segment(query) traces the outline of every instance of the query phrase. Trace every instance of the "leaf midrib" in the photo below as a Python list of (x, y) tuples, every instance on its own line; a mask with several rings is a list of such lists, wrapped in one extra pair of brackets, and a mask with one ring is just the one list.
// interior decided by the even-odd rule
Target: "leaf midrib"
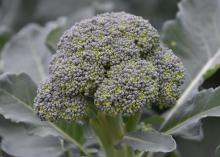
[[(205, 112), (209, 112), (214, 109), (219, 108), (220, 108), (220, 106), (216, 106), (214, 107), (209, 109), (203, 112), (199, 112), (201, 113), (195, 115), (192, 117), (188, 118), (183, 121), (179, 123), (174, 127), (173, 127), (170, 129), (164, 132), (166, 134), (172, 134), (174, 130), (175, 130), (179, 128), (188, 122), (194, 119), (196, 118), (194, 117), (199, 117), (203, 115)], [(204, 118), (206, 117), (203, 117), (200, 119)]]
[(125, 138), (129, 140), (129, 139), (132, 140), (139, 142), (148, 144), (149, 143), (150, 144), (157, 145), (159, 144), (154, 142), (148, 141), (147, 142), (145, 141), (134, 137), (128, 136), (127, 135), (123, 137)]
[(7, 91), (2, 89), (0, 89), (0, 91), (1, 91), (6, 94), (10, 96), (14, 99), (21, 103), (22, 104), (27, 108), (33, 112), (33, 109), (30, 107), (32, 106), (30, 106), (24, 102), (24, 101), (13, 95)]

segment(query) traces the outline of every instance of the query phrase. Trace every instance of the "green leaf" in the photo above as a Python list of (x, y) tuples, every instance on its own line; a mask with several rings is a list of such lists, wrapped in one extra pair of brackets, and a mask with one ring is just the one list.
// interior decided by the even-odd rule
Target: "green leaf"
[(176, 105), (171, 110), (166, 117), (166, 119), (163, 125), (165, 128), (172, 120), (175, 114), (180, 111), (181, 106), (183, 106), (187, 100), (189, 100), (198, 92), (198, 88), (204, 80), (204, 75), (211, 69), (220, 63), (220, 44), (219, 46), (220, 38), (220, 19), (218, 18), (220, 14), (220, 4), (218, 0), (185, 0), (179, 3), (179, 11), (175, 20), (165, 23), (162, 34), (163, 42), (173, 49), (176, 54), (181, 58), (185, 66), (187, 74), (185, 85), (186, 89), (178, 101)]
[(45, 41), (47, 36), (50, 31), (63, 23), (63, 19), (59, 19), (58, 21), (54, 22), (47, 23), (46, 27), (42, 27), (36, 24), (30, 24), (25, 27), (12, 37), (10, 41), (6, 44), (2, 50), (2, 70), (7, 72), (20, 73), (24, 72), (31, 76), (34, 81), (38, 82), (46, 77), (48, 73), (48, 64), (51, 57), (51, 55), (45, 44)]
[(218, 0), (214, 0), (210, 2), (209, 0), (186, 0), (179, 3), (179, 7), (180, 11), (178, 12), (175, 20), (166, 22), (164, 25), (162, 35), (163, 42), (173, 49), (174, 51), (182, 60), (188, 73), (188, 81), (193, 81), (201, 73), (205, 74), (207, 70), (211, 67), (216, 64), (220, 64), (219, 60), (217, 60), (220, 54), (219, 50), (220, 48), (219, 44), (220, 40), (219, 36), (220, 36), (219, 28), (220, 21), (218, 17), (220, 8)]
[(131, 132), (126, 134), (120, 142), (120, 144), (127, 144), (129, 145), (135, 150), (143, 151), (148, 152), (170, 152), (176, 149), (176, 144), (174, 139), (169, 135), (162, 134), (156, 131), (151, 131), (145, 132), (141, 131), (137, 131), (135, 132)]
[(14, 156), (31, 157), (45, 156), (50, 157), (59, 157), (67, 151), (68, 149), (73, 148), (73, 145), (64, 145), (64, 141), (63, 140), (56, 137), (52, 136), (41, 137), (34, 135), (29, 134), (28, 131), (27, 127), (23, 124), (17, 124), (5, 119), (1, 116), (0, 117), (0, 135), (2, 138), (0, 145), (0, 148), (5, 152), (9, 154)]
[(144, 119), (144, 123), (146, 124), (157, 125), (161, 125), (163, 122), (164, 121), (163, 117), (162, 117), (158, 115), (154, 115), (152, 116), (151, 116), (147, 118)]
[(52, 30), (51, 31), (48, 35), (46, 39), (46, 44), (53, 54), (54, 52), (55, 54), (55, 50), (57, 49), (57, 43), (59, 42), (59, 38), (60, 38), (64, 30), (62, 29), (64, 28), (58, 27), (56, 28), (55, 28)]
[(9, 40), (10, 36), (10, 34), (8, 30), (6, 30), (8, 29), (3, 26), (0, 26), (0, 53), (1, 55), (1, 50), (7, 42)]
[(216, 74), (216, 73), (220, 68), (220, 64), (215, 65), (213, 68), (212, 68), (207, 71), (203, 76), (204, 79), (206, 80), (215, 74)]
[(37, 5), (36, 5), (38, 2), (34, 0), (24, 1), (26, 0), (19, 0), (15, 1), (11, 0), (1, 0), (0, 11), (1, 9), (0, 16), (0, 25), (5, 27), (7, 28), (12, 32), (19, 30), (21, 27), (30, 21), (33, 21), (33, 15), (36, 9)]
[(33, 103), (33, 100), (36, 94), (36, 89), (37, 91), (36, 85), (31, 79), (28, 75), (27, 75), (23, 73), (18, 75), (10, 74), (4, 74), (0, 75), (0, 114), (2, 114), (5, 118), (17, 123), (21, 123), (20, 122), (29, 124), (34, 125), (39, 125), (41, 129), (45, 131), (48, 127), (49, 130), (46, 132), (44, 132), (44, 136), (48, 134), (49, 135), (53, 135), (60, 136), (60, 134), (59, 134), (50, 127), (47, 122), (42, 122), (33, 111), (32, 107)]
[(1, 75), (0, 76), (0, 114), (1, 114), (7, 119), (9, 119), (15, 122), (21, 122), (33, 124), (41, 124), (41, 122), (37, 116), (33, 114), (31, 105), (36, 94), (36, 88), (37, 90), (35, 83), (25, 74), (16, 75), (10, 74), (3, 74)]
[(0, 147), (0, 153), (1, 157), (14, 157), (10, 155), (9, 155), (3, 151), (2, 151)]
[(176, 140), (178, 147), (178, 154), (182, 157), (219, 157), (218, 152), (218, 146), (220, 143), (219, 133), (220, 131), (219, 122), (220, 124), (220, 118), (214, 117), (208, 117), (210, 118), (205, 118), (202, 120), (203, 138), (200, 140), (187, 139), (179, 137), (179, 136), (174, 139)]
[(13, 75), (15, 74), (3, 74), (1, 75), (0, 76), (0, 114), (4, 116), (4, 118), (5, 118), (17, 123), (25, 123), (31, 125), (32, 127), (29, 131), (38, 135), (43, 136), (53, 135), (54, 136), (63, 136), (58, 132), (46, 122), (41, 121), (33, 111), (32, 107), (34, 96), (35, 98), (36, 92), (36, 86), (34, 82), (25, 74)]
[(186, 129), (189, 126), (198, 123), (202, 118), (207, 117), (213, 116), (216, 117), (220, 117), (220, 105), (219, 101), (220, 93), (220, 87), (216, 89), (211, 89), (205, 90), (194, 96), (192, 100), (188, 101), (183, 105), (179, 107), (177, 111), (172, 115), (172, 119), (170, 119), (168, 123), (163, 127), (162, 131), (165, 131), (166, 133), (173, 134), (177, 133), (182, 130)]
[(215, 152), (215, 156), (217, 157), (220, 156), (220, 146), (219, 144), (216, 148)]
[(86, 150), (75, 140), (52, 123), (46, 122), (42, 122), (36, 115), (33, 111), (32, 106), (31, 106), (36, 93), (36, 86), (29, 76), (25, 74), (13, 75), (15, 74), (3, 74), (1, 75), (0, 76), (0, 114), (4, 116), (3, 117), (16, 123), (23, 123), (27, 125), (28, 125), (28, 130), (29, 134), (36, 135), (42, 137), (53, 136), (57, 138), (61, 138), (66, 140), (71, 143), (77, 146), (80, 150), (86, 154), (88, 154)]
[[(74, 0), (61, 0), (63, 1), (57, 0), (53, 0), (53, 2), (52, 2), (49, 0), (45, 0), (41, 1), (36, 1), (38, 2), (35, 14), (35, 20), (40, 21), (47, 21), (55, 19), (58, 17), (63, 16), (67, 16), (73, 13), (74, 14), (76, 14), (76, 12), (86, 6), (90, 6), (94, 3), (98, 1), (96, 0), (93, 1), (89, 0), (80, 0), (82, 1)], [(49, 7), (51, 11), (47, 11)], [(99, 1), (99, 4), (103, 2)]]

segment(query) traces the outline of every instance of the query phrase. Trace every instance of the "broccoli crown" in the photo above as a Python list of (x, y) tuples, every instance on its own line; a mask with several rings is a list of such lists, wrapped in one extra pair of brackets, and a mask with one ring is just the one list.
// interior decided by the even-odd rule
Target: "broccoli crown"
[(43, 119), (54, 120), (58, 119), (73, 120), (79, 120), (88, 115), (88, 109), (92, 106), (104, 113), (111, 115), (121, 114), (128, 116), (140, 111), (145, 106), (150, 107), (153, 105), (157, 105), (161, 107), (174, 105), (180, 94), (180, 86), (182, 85), (184, 77), (184, 68), (179, 58), (170, 50), (161, 46), (158, 33), (146, 19), (123, 12), (117, 13), (109, 13), (101, 14), (90, 19), (87, 19), (77, 23), (68, 30), (64, 32), (58, 44), (56, 53), (51, 60), (49, 70), (49, 76), (47, 80), (41, 83), (34, 105), (39, 116)]

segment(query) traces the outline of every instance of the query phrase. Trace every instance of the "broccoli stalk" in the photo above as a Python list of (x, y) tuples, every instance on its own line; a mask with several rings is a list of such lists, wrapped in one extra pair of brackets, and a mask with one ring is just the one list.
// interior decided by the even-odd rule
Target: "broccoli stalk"
[(93, 130), (98, 138), (99, 141), (101, 146), (102, 146), (107, 157), (112, 157), (127, 156), (127, 149), (124, 145), (122, 149), (116, 149), (115, 146), (118, 142), (123, 136), (125, 132), (124, 127), (124, 125), (122, 117), (119, 115), (118, 115), (115, 117), (109, 116), (102, 113), (98, 113), (97, 117), (95, 119), (91, 119), (90, 122), (90, 124)]
[[(121, 156), (129, 156), (128, 151), (132, 157), (131, 150), (125, 146), (118, 150), (113, 147), (123, 136), (125, 132), (130, 131), (135, 128), (141, 114), (141, 110), (145, 107), (149, 108), (155, 105), (162, 108), (174, 105), (180, 94), (180, 87), (183, 83), (184, 77), (184, 68), (180, 59), (170, 50), (161, 45), (158, 32), (151, 25), (148, 21), (140, 17), (122, 12), (118, 13), (105, 13), (77, 23), (68, 30), (64, 32), (58, 44), (56, 53), (51, 60), (49, 70), (49, 77), (41, 83), (34, 105), (36, 112), (42, 120), (58, 121), (56, 120), (79, 121), (88, 122), (93, 129), (108, 157)], [(125, 116), (128, 120), (126, 123), (122, 120)]]

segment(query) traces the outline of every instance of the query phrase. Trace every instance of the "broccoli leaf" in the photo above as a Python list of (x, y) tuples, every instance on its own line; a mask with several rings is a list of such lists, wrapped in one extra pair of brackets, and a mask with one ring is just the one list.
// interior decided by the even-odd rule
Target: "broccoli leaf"
[[(194, 113), (194, 110), (191, 110), (191, 106), (196, 106), (193, 101), (186, 101), (192, 99), (194, 99), (194, 95), (198, 94), (198, 89), (201, 84), (207, 76), (212, 76), (205, 73), (209, 72), (212, 68), (220, 67), (217, 65), (220, 64), (220, 48), (219, 44), (220, 40), (220, 34), (219, 30), (220, 22), (219, 18), (220, 12), (220, 5), (219, 1), (215, 0), (211, 1), (207, 0), (186, 0), (179, 3), (179, 11), (175, 20), (165, 23), (162, 36), (164, 43), (174, 50), (174, 51), (182, 60), (186, 68), (187, 75), (185, 84), (186, 88), (184, 92), (178, 101), (176, 106), (169, 112), (163, 125), (164, 130), (166, 130), (172, 126), (178, 125), (177, 121), (175, 125), (173, 122), (177, 115), (183, 113), (182, 108), (187, 109)], [(206, 92), (211, 93), (215, 91), (208, 91)], [(187, 115), (191, 117), (194, 115)], [(204, 93), (199, 94), (204, 95)], [(205, 104), (207, 102), (202, 102)]]
[(216, 148), (216, 149), (215, 153), (216, 157), (220, 156), (220, 146), (219, 144)]
[(39, 120), (36, 116), (32, 116), (32, 114), (29, 109), (32, 102), (36, 93), (36, 86), (28, 76), (24, 74), (17, 75), (3, 74), (1, 75), (0, 76), (0, 103), (1, 101), (0, 109), (0, 113), (4, 115), (5, 118), (10, 119), (16, 122), (37, 123), (38, 125)]
[(179, 11), (175, 20), (169, 21), (165, 23), (163, 28), (162, 39), (164, 43), (174, 50), (174, 51), (182, 60), (186, 69), (187, 73), (187, 85), (191, 86), (195, 81), (199, 81), (203, 79), (203, 75), (212, 67), (220, 63), (219, 59), (220, 55), (219, 47), (220, 37), (219, 27), (220, 21), (217, 15), (220, 15), (220, 5), (218, 0), (214, 0), (210, 2), (209, 0), (186, 0), (179, 3)]
[(0, 114), (1, 114), (6, 118), (18, 123), (20, 122), (45, 126), (47, 124), (45, 123), (40, 121), (38, 117), (34, 114), (33, 113), (32, 108), (31, 106), (36, 93), (36, 86), (32, 80), (25, 74), (16, 75), (10, 74), (2, 74), (0, 77)]
[(7, 28), (11, 33), (13, 33), (18, 30), (24, 25), (28, 23), (29, 21), (33, 21), (34, 14), (37, 7), (37, 1), (33, 0), (28, 1), (28, 2), (24, 0), (12, 1), (14, 0), (1, 0), (0, 11), (1, 9), (0, 16), (0, 25)]
[[(74, 146), (69, 144), (65, 145), (63, 140), (53, 136), (40, 137), (36, 135), (31, 135), (31, 134), (27, 132), (30, 131), (26, 128), (28, 127), (23, 124), (14, 123), (9, 120), (4, 119), (1, 115), (0, 118), (0, 125), (1, 123), (0, 130), (0, 135), (2, 138), (1, 145), (0, 143), (0, 148), (5, 152), (9, 154), (14, 156), (29, 157), (47, 156), (48, 157), (59, 157), (65, 153), (66, 150)], [(74, 151), (76, 151), (75, 148)]]
[(220, 105), (218, 101), (219, 101), (220, 93), (220, 87), (216, 89), (210, 89), (202, 91), (198, 94), (193, 97), (193, 99), (188, 101), (179, 107), (178, 111), (174, 113), (168, 123), (164, 126), (162, 130), (172, 134), (178, 133), (178, 132), (187, 128), (189, 129), (190, 125), (194, 127), (194, 124), (198, 123), (200, 119), (211, 116), (214, 117), (220, 117)]
[(141, 151), (150, 152), (170, 152), (176, 149), (176, 144), (174, 139), (169, 135), (162, 134), (156, 131), (149, 131), (145, 132), (141, 131), (137, 131), (135, 132), (131, 132), (126, 134), (120, 142), (119, 144), (126, 144), (130, 145), (133, 149)]
[(6, 30), (8, 29), (3, 26), (0, 26), (0, 53), (1, 55), (1, 50), (6, 43), (9, 39), (10, 38), (10, 34), (8, 30)]
[(220, 139), (216, 137), (219, 137), (220, 127), (219, 128), (220, 118), (214, 117), (210, 117), (202, 120), (203, 138), (200, 140), (186, 139), (178, 136), (175, 139), (178, 145), (178, 152), (181, 157), (218, 157), (220, 156), (218, 148), (220, 148), (218, 146), (220, 143)]
[(64, 31), (62, 27), (59, 27), (55, 28), (49, 32), (47, 37), (46, 40), (46, 44), (51, 51), (52, 54), (54, 54), (57, 48), (57, 44), (59, 41), (59, 39), (63, 32)]
[(48, 23), (45, 27), (42, 27), (36, 24), (30, 24), (25, 27), (12, 37), (10, 41), (6, 43), (6, 44), (2, 50), (2, 70), (7, 72), (20, 73), (24, 72), (31, 76), (33, 80), (37, 82), (37, 83), (44, 78), (45, 78), (48, 72), (48, 63), (51, 57), (51, 55), (45, 44), (46, 37), (49, 32), (56, 27), (63, 24), (63, 20), (61, 19), (56, 22), (52, 22)]

